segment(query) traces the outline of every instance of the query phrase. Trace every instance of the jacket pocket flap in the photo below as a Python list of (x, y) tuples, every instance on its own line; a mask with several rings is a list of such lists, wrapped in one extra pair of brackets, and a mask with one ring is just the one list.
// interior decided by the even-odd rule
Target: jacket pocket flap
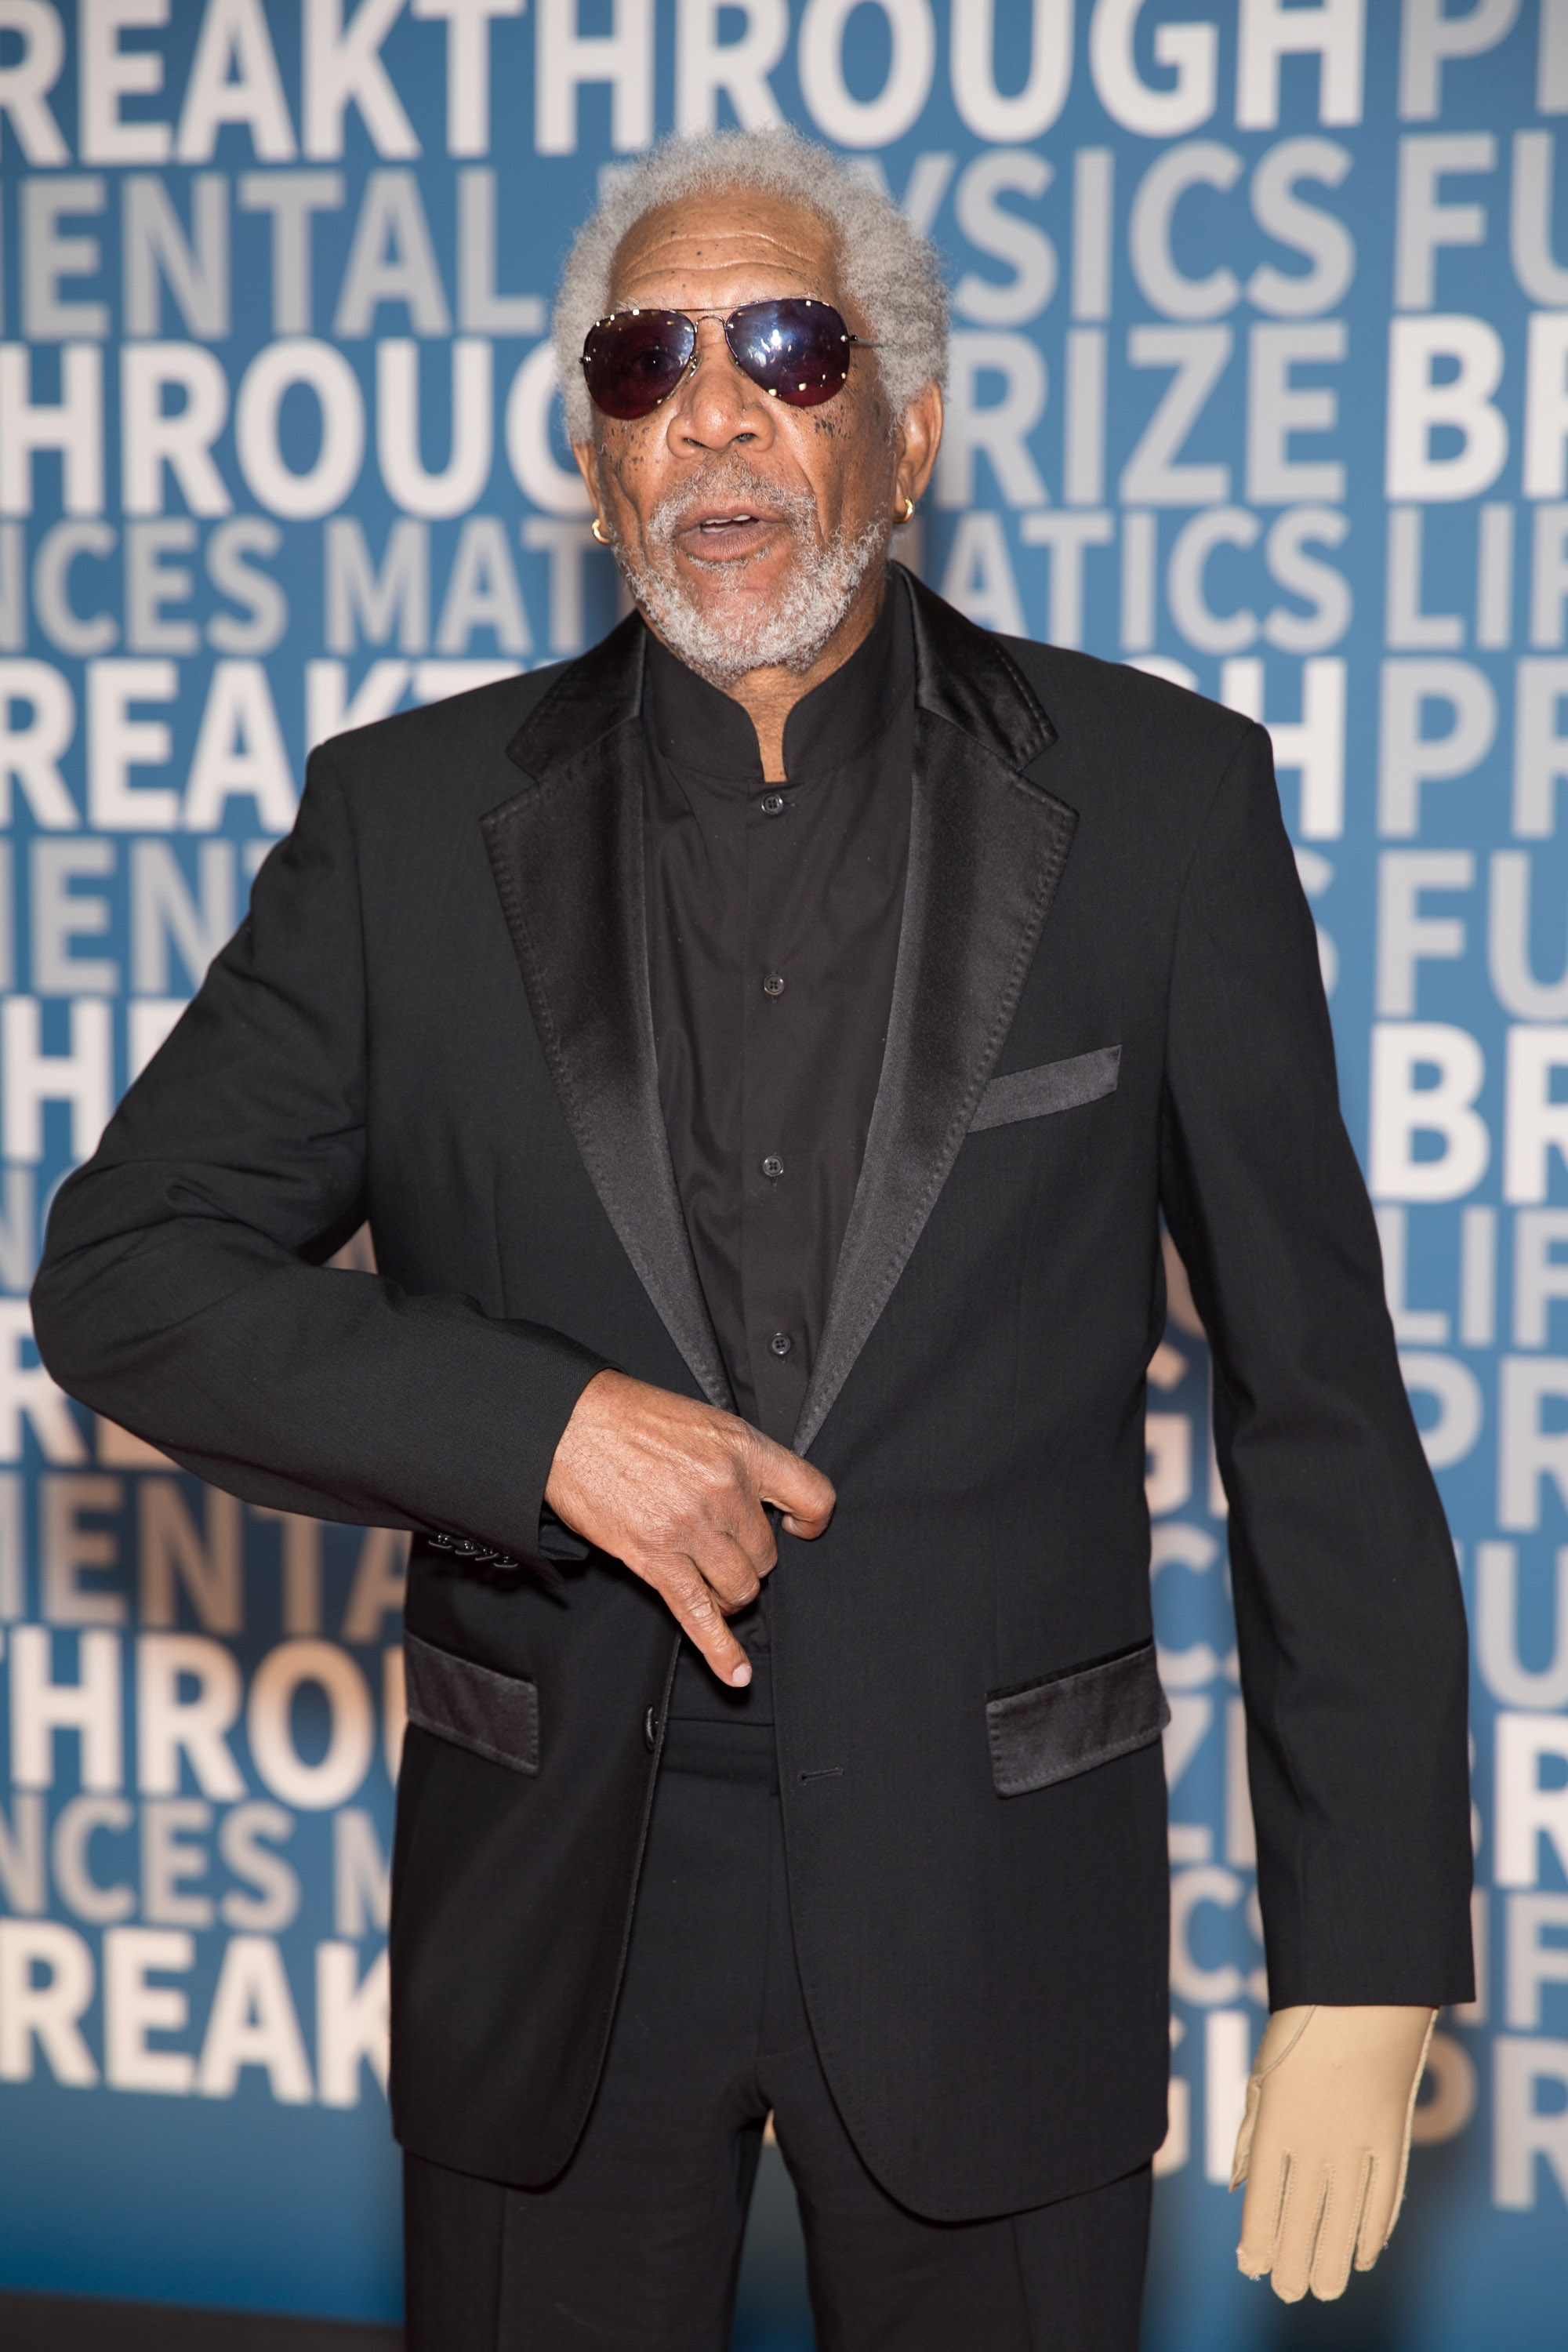
[(423, 1729), (515, 1771), (534, 1775), (539, 1769), (539, 1705), (537, 1685), (532, 1680), (503, 1674), (429, 1643), (406, 1630), (404, 1637), (408, 1720)]
[(1117, 1045), (994, 1078), (982, 1092), (968, 1131), (972, 1133), (998, 1126), (1038, 1118), (1087, 1104), (1117, 1090), (1121, 1047)]
[(1158, 1741), (1169, 1714), (1155, 1664), (1154, 1644), (1151, 1641), (1107, 1660), (989, 1698), (985, 1708), (994, 1783), (1000, 1795), (1012, 1796), (1047, 1787)]

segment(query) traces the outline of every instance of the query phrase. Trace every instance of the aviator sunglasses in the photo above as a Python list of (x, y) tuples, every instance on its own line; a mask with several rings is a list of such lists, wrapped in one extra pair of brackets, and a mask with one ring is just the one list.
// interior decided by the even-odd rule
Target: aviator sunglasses
[(699, 321), (721, 317), (725, 341), (734, 362), (760, 389), (795, 407), (814, 407), (834, 398), (847, 380), (852, 346), (878, 347), (850, 333), (839, 310), (826, 302), (807, 298), (785, 298), (750, 302), (727, 314), (630, 308), (600, 320), (589, 330), (581, 356), (586, 387), (595, 404), (606, 415), (624, 421), (645, 417), (673, 393), (696, 361)]

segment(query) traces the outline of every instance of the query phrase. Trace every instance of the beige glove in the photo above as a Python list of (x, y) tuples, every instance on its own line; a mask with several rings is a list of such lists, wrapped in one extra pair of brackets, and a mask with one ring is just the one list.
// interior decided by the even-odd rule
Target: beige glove
[(1390, 2237), (1403, 2198), (1415, 2103), (1436, 2012), (1424, 2008), (1315, 2006), (1285, 2008), (1270, 2017), (1249, 2078), (1230, 2186), (1247, 2184), (1237, 2263), (1245, 2275), (1260, 2279), (1271, 2271), (1274, 2291), (1286, 2303), (1301, 2299), (1308, 2290), (1325, 2301), (1343, 2294), (1352, 2266), (1369, 2271)]

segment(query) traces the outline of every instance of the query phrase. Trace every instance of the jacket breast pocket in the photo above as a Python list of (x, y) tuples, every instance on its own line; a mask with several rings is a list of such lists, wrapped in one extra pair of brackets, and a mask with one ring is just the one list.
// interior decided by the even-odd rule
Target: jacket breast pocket
[(511, 1770), (532, 1775), (540, 1769), (539, 1690), (532, 1680), (500, 1673), (438, 1647), (405, 1631), (404, 1639), (408, 1721), (425, 1730)]
[(968, 1130), (973, 1133), (994, 1127), (1047, 1116), (1084, 1105), (1117, 1091), (1121, 1046), (1112, 1045), (994, 1078), (982, 1092)]
[(1048, 1787), (1157, 1742), (1169, 1717), (1151, 1641), (1109, 1658), (1027, 1685), (991, 1695), (985, 1706), (994, 1784), (1001, 1796), (1009, 1797)]

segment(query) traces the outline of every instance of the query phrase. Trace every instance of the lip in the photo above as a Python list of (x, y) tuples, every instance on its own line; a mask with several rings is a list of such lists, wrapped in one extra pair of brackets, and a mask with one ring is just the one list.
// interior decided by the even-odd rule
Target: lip
[(737, 502), (697, 509), (682, 520), (676, 536), (684, 552), (692, 559), (709, 563), (754, 554), (784, 522), (783, 517), (748, 503)]
[(700, 509), (688, 517), (680, 527), (685, 532), (715, 528), (742, 528), (750, 525), (767, 527), (777, 523), (782, 518), (754, 505), (739, 502), (731, 505)]

